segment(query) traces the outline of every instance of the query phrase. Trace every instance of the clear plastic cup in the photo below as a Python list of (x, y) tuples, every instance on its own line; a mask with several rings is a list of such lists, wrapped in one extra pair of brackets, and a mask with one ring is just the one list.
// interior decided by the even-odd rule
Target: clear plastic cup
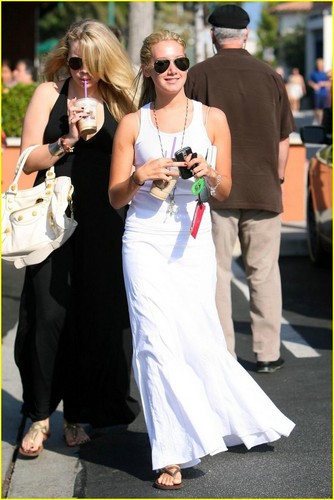
[(91, 134), (97, 132), (97, 127), (96, 114), (98, 101), (93, 98), (87, 97), (85, 98), (81, 98), (76, 100), (76, 106), (83, 108), (86, 113), (89, 113), (88, 116), (81, 118), (78, 123), (80, 134)]

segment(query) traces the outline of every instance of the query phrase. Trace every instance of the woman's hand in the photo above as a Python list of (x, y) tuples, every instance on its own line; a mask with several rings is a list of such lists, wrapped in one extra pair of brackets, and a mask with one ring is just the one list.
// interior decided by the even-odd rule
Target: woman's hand
[(200, 156), (200, 154), (195, 158), (191, 159), (191, 155), (187, 155), (189, 156), (186, 158), (186, 164), (188, 167), (193, 173), (195, 178), (200, 178), (206, 176), (210, 176), (211, 171), (212, 171), (211, 167), (201, 154)]
[(161, 158), (157, 159), (151, 159), (136, 170), (136, 177), (141, 184), (148, 180), (163, 180), (168, 182), (174, 177), (179, 177), (179, 172), (178, 167), (184, 166), (187, 164), (183, 162), (175, 162), (170, 158)]
[(75, 97), (69, 101), (68, 106), (68, 110), (67, 112), (68, 116), (69, 132), (66, 137), (69, 141), (76, 142), (80, 139), (80, 133), (78, 125), (79, 120), (83, 117), (89, 116), (81, 107), (76, 106), (76, 102), (77, 98)]

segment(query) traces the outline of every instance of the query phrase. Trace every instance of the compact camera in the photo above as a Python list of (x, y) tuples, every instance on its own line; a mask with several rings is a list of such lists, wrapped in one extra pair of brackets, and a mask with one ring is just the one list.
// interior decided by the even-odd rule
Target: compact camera
[[(184, 162), (187, 157), (190, 153), (192, 155), (191, 158), (192, 159), (197, 157), (197, 153), (193, 153), (190, 147), (184, 147), (175, 152), (175, 159), (179, 162)], [(179, 170), (181, 178), (185, 179), (189, 179), (190, 178), (194, 175), (192, 169), (188, 169), (187, 167), (179, 167)]]

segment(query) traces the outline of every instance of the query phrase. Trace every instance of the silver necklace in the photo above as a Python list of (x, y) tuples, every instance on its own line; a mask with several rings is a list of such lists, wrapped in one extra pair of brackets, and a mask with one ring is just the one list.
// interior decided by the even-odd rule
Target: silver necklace
[[(169, 195), (169, 203), (167, 209), (167, 213), (171, 216), (177, 213), (177, 207), (174, 199), (175, 197), (176, 183), (175, 186), (172, 191)], [(156, 111), (155, 101), (153, 101), (153, 113), (156, 127), (159, 139), (162, 155), (162, 157), (165, 157), (164, 149), (163, 148), (161, 136), (157, 118)], [(189, 101), (187, 97), (186, 102), (186, 107), (184, 127), (183, 130), (181, 144), (180, 148), (182, 148), (184, 139), (187, 122), (188, 115), (188, 111)]]

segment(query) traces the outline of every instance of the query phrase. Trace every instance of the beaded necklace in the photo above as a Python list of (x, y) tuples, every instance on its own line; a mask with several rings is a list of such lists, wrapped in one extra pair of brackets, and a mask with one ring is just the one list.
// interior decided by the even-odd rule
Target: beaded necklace
[[(169, 202), (168, 206), (167, 211), (170, 215), (176, 214), (177, 210), (177, 207), (174, 200), (175, 196), (176, 184), (172, 191), (169, 195)], [(165, 157), (164, 149), (163, 148), (161, 136), (156, 113), (156, 108), (155, 101), (153, 101), (153, 113), (156, 127), (159, 139), (162, 155), (162, 157)], [(184, 139), (187, 122), (188, 116), (188, 112), (189, 100), (187, 97), (186, 102), (186, 107), (184, 127), (183, 130), (181, 144), (180, 148), (182, 148)]]
[[(156, 108), (155, 101), (153, 103), (153, 113), (155, 121), (155, 123), (159, 139), (162, 155), (162, 157), (165, 157), (164, 151), (162, 143), (162, 140), (160, 135), (160, 131), (157, 118), (156, 112)], [(186, 106), (185, 119), (182, 137), (181, 144), (180, 148), (184, 147), (183, 146), (184, 137), (187, 123), (188, 113), (188, 105), (189, 101), (187, 97), (186, 102)]]

